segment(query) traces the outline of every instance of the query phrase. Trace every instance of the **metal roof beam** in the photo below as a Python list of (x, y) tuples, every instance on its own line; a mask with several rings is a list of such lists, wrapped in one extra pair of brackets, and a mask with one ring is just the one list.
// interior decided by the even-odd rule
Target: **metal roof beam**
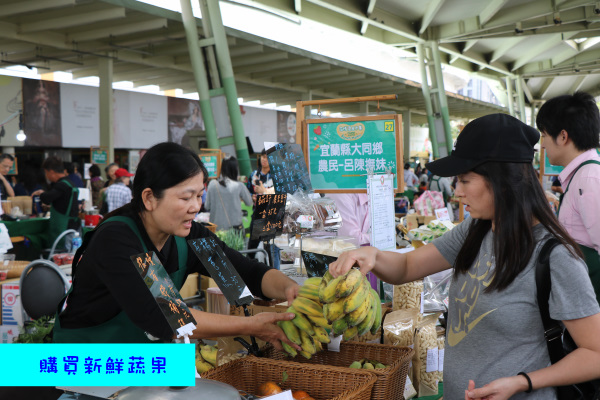
[(88, 12), (79, 12), (75, 14), (62, 16), (53, 18), (46, 18), (39, 21), (26, 22), (20, 24), (20, 32), (23, 33), (37, 32), (47, 30), (68, 28), (106, 21), (110, 21), (110, 25), (114, 23), (113, 19), (125, 18), (125, 9), (121, 7), (101, 10), (91, 10)]
[(444, 0), (431, 0), (427, 5), (423, 16), (421, 20), (421, 25), (419, 31), (420, 36), (425, 32), (444, 3)]
[(77, 5), (77, 0), (19, 0), (21, 1), (16, 1), (10, 4), (0, 5), (0, 17), (8, 16), (26, 12), (32, 12), (54, 8)]
[(501, 45), (495, 49), (490, 58), (490, 64), (498, 60), (508, 52), (512, 48), (525, 39), (522, 37), (516, 37), (514, 38), (510, 38), (504, 39)]
[(524, 65), (532, 59), (561, 43), (564, 39), (568, 39), (569, 34), (559, 34), (557, 35), (553, 35), (547, 38), (542, 42), (534, 46), (530, 46), (527, 53), (517, 59), (513, 66), (511, 70), (514, 71)]
[(246, 74), (255, 72), (260, 71), (267, 71), (274, 70), (297, 67), (304, 65), (310, 65), (310, 60), (301, 58), (296, 58), (288, 60), (268, 63), (251, 65), (240, 67), (234, 67), (235, 74)]
[(251, 74), (252, 78), (258, 79), (267, 78), (271, 77), (273, 81), (280, 80), (284, 82), (289, 81), (301, 74), (314, 74), (323, 71), (329, 71), (333, 67), (329, 64), (321, 63), (315, 65), (311, 63), (310, 65), (295, 67), (284, 69), (277, 71), (266, 71), (253, 73)]
[(488, 4), (483, 11), (480, 12), (479, 17), (479, 21), (481, 25), (485, 25), (507, 2), (509, 0), (490, 0)]
[(589, 75), (581, 75), (583, 76), (578, 76), (571, 86), (568, 92), (569, 94), (573, 94), (574, 93), (580, 89), (583, 83)]
[(105, 38), (110, 35), (115, 36), (123, 35), (127, 34), (166, 28), (168, 23), (167, 19), (163, 18), (155, 18), (134, 23), (130, 21), (126, 21), (125, 23), (116, 25), (111, 24), (111, 25), (102, 28), (87, 30), (69, 35), (69, 39), (76, 42), (81, 42)]
[(237, 69), (246, 66), (256, 65), (289, 59), (289, 53), (283, 52), (271, 52), (269, 53), (257, 54), (252, 56), (248, 56), (233, 58), (231, 60), (232, 66)]
[(349, 73), (349, 70), (336, 68), (336, 69), (324, 71), (320, 73), (306, 73), (300, 74), (295, 77), (290, 79), (289, 77), (281, 78), (273, 78), (272, 81), (275, 82), (288, 82), (294, 85), (300, 84), (301, 85), (306, 84), (304, 83), (315, 85), (325, 84), (326, 83), (333, 79), (339, 78), (340, 76), (343, 78), (348, 77)]
[(550, 78), (546, 78), (539, 91), (539, 95), (537, 97), (541, 99), (544, 99), (547, 95), (550, 88), (555, 79), (556, 78), (551, 77)]

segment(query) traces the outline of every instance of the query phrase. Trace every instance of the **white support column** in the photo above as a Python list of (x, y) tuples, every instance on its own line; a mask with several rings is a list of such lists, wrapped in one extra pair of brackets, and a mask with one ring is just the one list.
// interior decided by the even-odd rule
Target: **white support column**
[(100, 146), (108, 149), (108, 158), (107, 163), (114, 163), (114, 150), (113, 111), (113, 91), (112, 87), (113, 79), (113, 58), (108, 58), (98, 57), (99, 85), (99, 114)]

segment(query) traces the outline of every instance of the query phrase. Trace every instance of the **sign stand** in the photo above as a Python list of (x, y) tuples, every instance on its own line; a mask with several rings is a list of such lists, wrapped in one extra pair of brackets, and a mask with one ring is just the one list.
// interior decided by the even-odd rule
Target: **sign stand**
[(221, 166), (223, 158), (223, 152), (219, 149), (201, 148), (199, 156), (208, 172), (208, 179), (216, 179), (220, 176)]

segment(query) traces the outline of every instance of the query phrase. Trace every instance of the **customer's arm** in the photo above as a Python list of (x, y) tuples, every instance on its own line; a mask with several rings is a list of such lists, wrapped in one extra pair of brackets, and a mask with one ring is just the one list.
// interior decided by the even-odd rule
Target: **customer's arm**
[(6, 178), (4, 175), (0, 174), (0, 178), (5, 189), (5, 191), (8, 197), (12, 197), (15, 196), (14, 190), (10, 183)]

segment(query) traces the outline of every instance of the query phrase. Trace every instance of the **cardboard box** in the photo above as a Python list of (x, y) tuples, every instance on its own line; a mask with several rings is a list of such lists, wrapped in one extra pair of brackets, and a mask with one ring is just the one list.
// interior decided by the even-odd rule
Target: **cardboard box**
[[(287, 302), (283, 302), (274, 306), (259, 306), (253, 304), (247, 307), (251, 316), (264, 312), (270, 312), (281, 313), (285, 312), (288, 308)], [(230, 310), (231, 310), (230, 314), (237, 316), (244, 316), (244, 311), (242, 307), (238, 307), (230, 306)]]
[(23, 323), (22, 306), (21, 308), (19, 283), (6, 283), (2, 285), (2, 289), (0, 293), (2, 297), (2, 319), (1, 321), (3, 326), (10, 325), (18, 325), (22, 327)]
[(407, 228), (409, 230), (417, 228), (422, 225), (425, 225), (437, 218), (434, 216), (426, 216), (415, 214), (410, 214), (406, 216)]
[(0, 344), (8, 344), (13, 342), (15, 338), (19, 335), (19, 327), (15, 325), (0, 325)]

